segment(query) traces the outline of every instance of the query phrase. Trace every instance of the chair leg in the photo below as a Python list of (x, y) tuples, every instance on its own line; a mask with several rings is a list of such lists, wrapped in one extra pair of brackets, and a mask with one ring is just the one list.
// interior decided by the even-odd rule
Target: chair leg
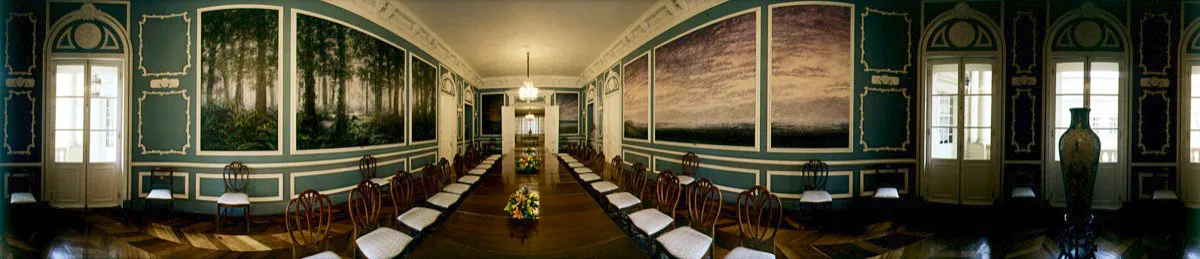
[(249, 215), (250, 210), (250, 206), (248, 203), (245, 207), (244, 212), (244, 216), (246, 235), (250, 234), (250, 213)]
[(220, 233), (221, 225), (221, 216), (222, 218), (221, 211), (221, 206), (219, 205), (217, 205), (216, 222), (216, 228), (215, 233), (219, 234)]

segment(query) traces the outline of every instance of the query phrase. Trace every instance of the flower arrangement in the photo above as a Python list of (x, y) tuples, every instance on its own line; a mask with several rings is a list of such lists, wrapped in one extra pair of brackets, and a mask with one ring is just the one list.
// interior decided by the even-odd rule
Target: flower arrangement
[(536, 173), (540, 165), (540, 161), (537, 157), (534, 151), (530, 148), (525, 150), (520, 157), (519, 156), (516, 160), (517, 171), (521, 173)]
[(539, 216), (540, 200), (539, 192), (531, 190), (528, 185), (524, 185), (517, 191), (510, 195), (504, 210), (515, 220), (531, 220), (535, 219)]

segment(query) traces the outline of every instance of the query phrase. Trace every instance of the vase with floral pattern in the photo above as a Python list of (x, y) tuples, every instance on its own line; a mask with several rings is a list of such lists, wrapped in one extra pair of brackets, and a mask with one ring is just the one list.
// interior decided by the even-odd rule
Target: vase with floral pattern
[(1071, 108), (1071, 122), (1070, 126), (1059, 139), (1058, 147), (1061, 158), (1061, 165), (1062, 177), (1067, 200), (1067, 214), (1068, 220), (1083, 220), (1089, 217), (1092, 202), (1101, 146), (1100, 139), (1090, 127), (1089, 122), (1090, 108)]

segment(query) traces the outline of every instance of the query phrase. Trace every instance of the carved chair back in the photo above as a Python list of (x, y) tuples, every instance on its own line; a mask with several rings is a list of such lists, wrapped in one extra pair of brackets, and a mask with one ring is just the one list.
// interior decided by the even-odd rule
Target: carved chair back
[(826, 184), (828, 180), (829, 173), (829, 169), (827, 164), (819, 160), (811, 160), (802, 166), (802, 173), (804, 186), (805, 190), (825, 190)]
[(389, 195), (393, 205), (395, 216), (399, 216), (401, 212), (406, 211), (411, 208), (412, 202), (414, 198), (413, 194), (415, 186), (413, 184), (412, 175), (403, 170), (398, 170), (395, 175), (390, 181)]
[[(286, 226), (292, 241), (292, 250), (293, 258), (299, 258), (303, 255), (328, 250), (326, 241), (329, 235), (332, 221), (332, 201), (325, 195), (321, 194), (315, 190), (309, 189), (303, 192), (296, 198), (290, 201), (286, 211)], [(309, 250), (310, 246), (316, 249)]]
[(645, 193), (644, 192), (648, 176), (645, 165), (639, 162), (633, 165), (632, 171), (628, 174), (628, 178), (627, 187), (629, 192), (639, 198), (645, 200), (643, 198)]
[(244, 193), (249, 181), (249, 175), (250, 173), (248, 167), (237, 161), (235, 161), (225, 166), (223, 172), (223, 178), (225, 185), (225, 192)]
[(783, 209), (779, 198), (761, 185), (757, 185), (739, 194), (737, 201), (737, 217), (742, 246), (756, 250), (774, 253), (774, 240), (783, 217)]
[[(711, 237), (715, 237), (715, 225), (719, 217), (722, 203), (721, 191), (707, 178), (701, 178), (688, 186), (687, 204), (689, 213), (688, 225), (694, 229)], [(712, 245), (710, 242), (708, 253), (711, 258), (713, 252)]]
[(368, 180), (376, 177), (377, 173), (377, 159), (370, 155), (365, 155), (360, 158), (359, 163), (359, 171), (362, 177), (362, 180)]
[(34, 193), (35, 183), (34, 174), (29, 169), (25, 168), (26, 169), (19, 169), (9, 174), (8, 184), (7, 189), (9, 194), (17, 192), (28, 192), (32, 194)]
[(605, 155), (603, 152), (599, 152), (593, 157), (592, 162), (592, 170), (595, 172), (604, 172), (607, 163), (605, 162), (604, 157), (605, 159)]
[(157, 167), (152, 169), (150, 173), (151, 175), (150, 188), (161, 188), (174, 192), (174, 175), (175, 169), (168, 167)]
[(607, 167), (606, 174), (607, 180), (612, 180), (616, 182), (618, 186), (621, 186), (622, 182), (623, 161), (621, 156), (615, 156), (612, 161)]
[(427, 164), (422, 170), (421, 175), (421, 179), (425, 186), (424, 193), (425, 197), (430, 197), (435, 194), (440, 190), (441, 186), (440, 174), (438, 168), (432, 164)]
[(694, 178), (696, 177), (699, 166), (699, 159), (697, 155), (693, 152), (687, 152), (682, 158), (682, 170), (681, 174), (684, 175), (690, 176)]
[(368, 233), (378, 227), (380, 213), (381, 209), (382, 199), (377, 185), (369, 180), (364, 180), (357, 185), (349, 194), (348, 210), (352, 221), (354, 232), (353, 237), (357, 238), (362, 234)]
[(658, 174), (656, 182), (656, 201), (655, 208), (662, 212), (667, 213), (671, 218), (675, 219), (676, 211), (681, 195), (682, 186), (680, 185), (677, 177), (668, 170), (667, 172)]

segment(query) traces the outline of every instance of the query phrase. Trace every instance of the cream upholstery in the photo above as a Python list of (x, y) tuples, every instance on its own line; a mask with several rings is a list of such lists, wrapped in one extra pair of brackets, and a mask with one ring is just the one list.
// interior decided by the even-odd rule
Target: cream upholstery
[(892, 187), (883, 187), (877, 189), (873, 197), (879, 199), (899, 199), (900, 195), (897, 189)]
[(580, 174), (579, 177), (582, 181), (587, 182), (591, 182), (596, 181), (602, 179), (598, 175), (590, 173), (585, 173), (587, 174)]
[(1032, 189), (1028, 187), (1019, 187), (1013, 189), (1011, 194), (1011, 198), (1036, 198), (1036, 195)]
[(381, 227), (371, 232), (356, 239), (355, 241), (359, 249), (366, 257), (371, 259), (382, 258), (393, 258), (399, 255), (413, 239), (413, 238), (398, 231), (387, 227)]
[(11, 194), (10, 204), (25, 204), (36, 203), (37, 199), (29, 192), (16, 192)]
[(462, 195), (445, 192), (441, 192), (426, 200), (431, 204), (441, 208), (448, 208), (458, 202)]
[(476, 168), (468, 171), (467, 174), (472, 175), (482, 175), (486, 173), (488, 171), (485, 169)]
[(619, 209), (623, 209), (628, 208), (641, 203), (641, 200), (635, 196), (627, 192), (618, 193), (606, 195), (606, 198), (610, 204), (612, 204)]
[(446, 192), (457, 194), (462, 194), (471, 189), (471, 185), (464, 184), (460, 183), (453, 183), (443, 188), (443, 191)]
[(599, 182), (591, 183), (591, 187), (596, 191), (600, 193), (606, 193), (618, 189), (618, 186), (614, 184), (611, 182), (606, 181), (603, 181)]
[(229, 205), (245, 205), (249, 204), (249, 198), (247, 194), (243, 193), (223, 193), (219, 198), (217, 202), (218, 204)]
[(774, 259), (776, 258), (774, 254), (742, 247), (737, 247), (724, 257), (726, 259)]
[(1178, 196), (1176, 192), (1171, 190), (1155, 190), (1152, 194), (1152, 199), (1155, 200), (1179, 200)]
[(817, 203), (832, 202), (832, 198), (830, 194), (826, 191), (822, 190), (809, 190), (803, 192), (800, 202), (805, 203)]
[(695, 181), (695, 178), (692, 177), (687, 175), (678, 175), (677, 177), (679, 181), (680, 184), (685, 185), (689, 184)]
[(162, 200), (169, 200), (173, 199), (172, 195), (170, 191), (166, 189), (153, 189), (147, 194), (147, 199)]
[(305, 257), (302, 259), (341, 259), (341, 257), (335, 253), (330, 251), (325, 251), (323, 252)]
[(664, 229), (673, 222), (673, 218), (663, 213), (656, 209), (645, 209), (629, 214), (628, 216), (631, 222), (641, 231), (649, 235), (653, 235)]
[(460, 177), (457, 181), (461, 183), (471, 184), (472, 185), (479, 181), (480, 177), (478, 176), (468, 175), (466, 176)]
[(708, 236), (689, 227), (679, 227), (664, 234), (656, 239), (671, 255), (677, 258), (688, 259), (699, 259), (704, 257), (712, 244), (713, 239)]
[(408, 227), (418, 231), (421, 231), (430, 225), (432, 225), (441, 214), (439, 211), (422, 207), (414, 207), (397, 217), (396, 219)]
[(579, 174), (592, 173), (594, 172), (589, 168), (584, 167), (582, 168), (573, 168), (574, 171)]

